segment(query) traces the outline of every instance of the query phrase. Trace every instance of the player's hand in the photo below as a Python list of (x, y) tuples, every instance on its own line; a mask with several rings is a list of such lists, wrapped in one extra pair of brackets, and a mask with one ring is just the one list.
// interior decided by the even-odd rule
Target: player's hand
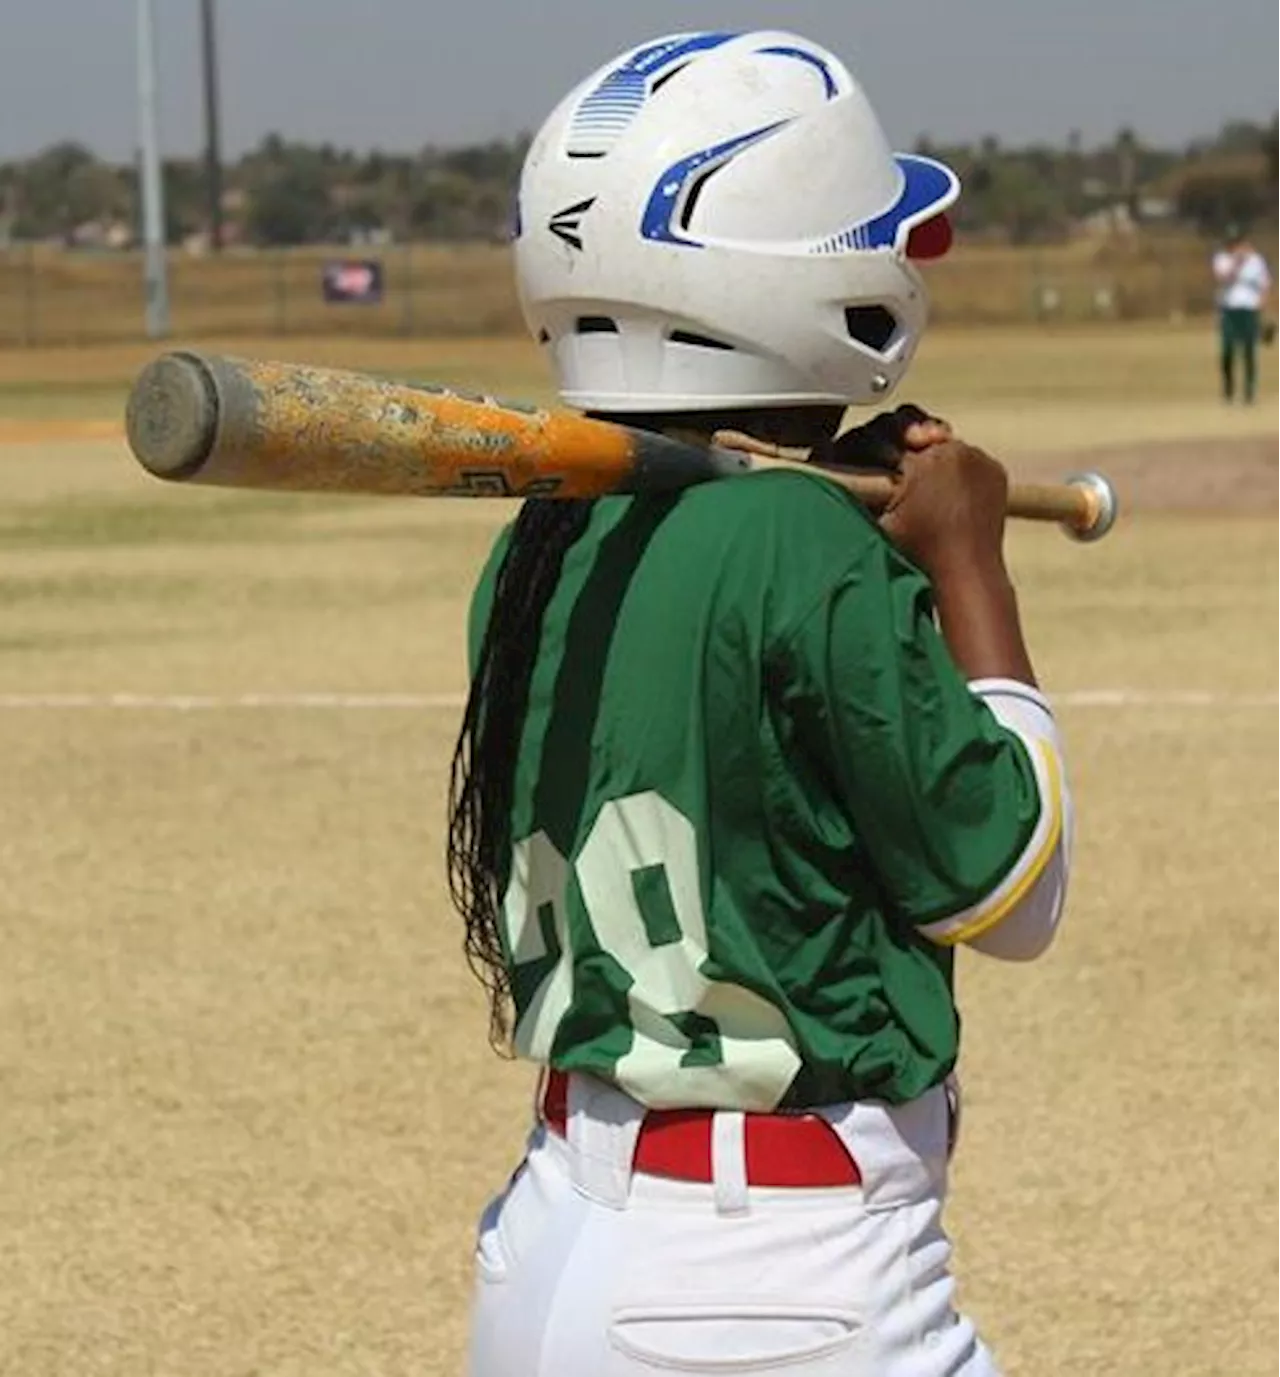
[(951, 439), (904, 455), (893, 495), (880, 520), (881, 528), (902, 551), (933, 578), (1001, 563), (1009, 479), (1003, 467), (986, 453), (960, 440)]
[(810, 461), (827, 466), (843, 466), (861, 468), (879, 468), (897, 472), (905, 454), (948, 441), (953, 433), (947, 423), (912, 404), (903, 404), (891, 411), (879, 413), (869, 421), (848, 430), (817, 447), (810, 454)]

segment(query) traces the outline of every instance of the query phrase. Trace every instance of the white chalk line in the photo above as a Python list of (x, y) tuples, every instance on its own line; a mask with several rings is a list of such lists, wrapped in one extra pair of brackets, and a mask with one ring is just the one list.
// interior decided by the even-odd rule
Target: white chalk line
[[(461, 710), (466, 704), (462, 693), (352, 693), (322, 692), (214, 694), (118, 693), (56, 693), (0, 694), (0, 710), (75, 710), (202, 711), (266, 709), (361, 710)], [(1150, 690), (1115, 688), (1102, 688), (1050, 693), (1051, 703), (1067, 707), (1104, 708), (1155, 707), (1203, 708), (1276, 707), (1280, 697), (1276, 692), (1258, 694), (1192, 690)]]
[(1241, 707), (1273, 707), (1280, 704), (1280, 693), (1231, 693), (1195, 690), (1159, 690), (1093, 689), (1048, 694), (1051, 703), (1075, 707), (1129, 707), (1160, 706), (1206, 708), (1222, 706)]

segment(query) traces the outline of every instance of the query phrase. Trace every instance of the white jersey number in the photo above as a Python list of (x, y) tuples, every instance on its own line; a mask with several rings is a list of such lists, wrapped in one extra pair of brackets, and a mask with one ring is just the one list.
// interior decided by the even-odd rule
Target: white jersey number
[[(632, 978), (627, 998), (633, 1035), (630, 1049), (617, 1061), (613, 1076), (620, 1087), (649, 1106), (696, 1106), (771, 1109), (777, 1105), (801, 1064), (787, 1020), (773, 1004), (739, 985), (706, 979), (701, 968), (708, 955), (695, 832), (690, 820), (657, 793), (649, 791), (607, 803), (601, 810), (573, 867), (597, 944)], [(552, 955), (541, 918), (549, 911), (556, 958), (516, 1025), (515, 1046), (522, 1055), (545, 1062), (573, 996), (573, 955), (569, 938), (566, 894), (570, 867), (543, 831), (517, 843), (503, 911), (509, 952), (516, 966)], [(634, 874), (662, 867), (679, 937), (654, 945), (635, 893)], [(693, 1043), (676, 1021), (691, 1014), (713, 1027), (720, 1058), (691, 1064), (685, 1059)]]

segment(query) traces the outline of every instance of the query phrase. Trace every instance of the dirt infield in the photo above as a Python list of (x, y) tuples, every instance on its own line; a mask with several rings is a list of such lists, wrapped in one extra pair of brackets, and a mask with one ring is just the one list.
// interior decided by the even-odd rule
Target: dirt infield
[(1128, 512), (1275, 513), (1280, 492), (1277, 441), (1262, 437), (1221, 437), (1192, 440), (1163, 440), (1017, 456), (1009, 467), (1026, 480), (1050, 481), (1080, 470), (1094, 470), (1109, 476), (1116, 489), (1122, 514)]

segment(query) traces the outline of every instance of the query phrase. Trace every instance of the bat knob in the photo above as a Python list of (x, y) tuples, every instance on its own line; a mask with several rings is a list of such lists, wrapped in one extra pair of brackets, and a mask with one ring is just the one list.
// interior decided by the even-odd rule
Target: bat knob
[(218, 425), (220, 406), (214, 377), (204, 362), (195, 355), (174, 351), (158, 358), (146, 366), (132, 386), (126, 409), (126, 430), (129, 446), (143, 467), (157, 477), (174, 481), (189, 477), (199, 470), (211, 453)]
[(1118, 514), (1118, 501), (1113, 485), (1105, 476), (1097, 472), (1090, 471), (1069, 475), (1065, 482), (1081, 490), (1085, 498), (1085, 512), (1083, 520), (1063, 523), (1065, 531), (1074, 539), (1084, 542), (1098, 541), (1112, 529)]

